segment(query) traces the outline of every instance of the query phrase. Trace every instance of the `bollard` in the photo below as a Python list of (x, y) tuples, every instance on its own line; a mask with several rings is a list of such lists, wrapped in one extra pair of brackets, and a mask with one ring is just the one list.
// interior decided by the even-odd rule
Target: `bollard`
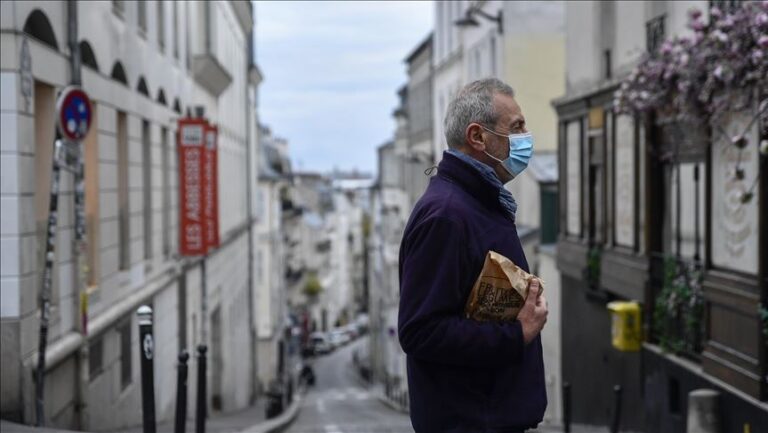
[(187, 387), (188, 367), (187, 363), (189, 358), (189, 354), (186, 350), (182, 350), (178, 357), (179, 362), (177, 376), (177, 389), (175, 423), (174, 433), (185, 433), (186, 429), (187, 397)]
[(198, 355), (198, 372), (196, 416), (196, 433), (205, 433), (205, 422), (207, 414), (206, 401), (207, 401), (206, 390), (206, 355), (207, 347), (202, 344), (197, 347)]
[(563, 393), (563, 413), (564, 433), (570, 433), (571, 409), (571, 386), (569, 382), (564, 382), (562, 387)]
[(156, 429), (155, 420), (154, 386), (153, 369), (153, 359), (154, 345), (152, 329), (152, 310), (149, 306), (143, 305), (137, 309), (139, 332), (142, 385), (142, 399), (143, 433), (155, 433)]
[(621, 413), (622, 401), (622, 389), (621, 385), (615, 385), (613, 389), (614, 393), (614, 409), (612, 422), (611, 427), (611, 433), (618, 433), (619, 429)]
[(688, 402), (687, 433), (720, 433), (720, 417), (718, 400), (719, 394), (717, 391), (709, 389), (697, 389), (689, 393)]

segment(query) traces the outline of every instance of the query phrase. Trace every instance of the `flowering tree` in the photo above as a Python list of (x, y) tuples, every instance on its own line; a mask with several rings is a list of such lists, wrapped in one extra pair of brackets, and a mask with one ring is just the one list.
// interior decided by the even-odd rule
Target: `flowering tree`
[[(618, 112), (640, 114), (653, 111), (663, 118), (698, 129), (708, 125), (712, 125), (714, 137), (724, 137), (741, 151), (751, 144), (745, 135), (758, 119), (768, 113), (767, 83), (768, 79), (768, 1), (745, 3), (728, 14), (716, 7), (710, 9), (709, 22), (705, 22), (701, 10), (690, 10), (688, 27), (693, 30), (693, 37), (676, 37), (663, 43), (657, 52), (646, 55), (614, 94), (614, 104)], [(721, 127), (726, 114), (749, 109), (756, 104), (758, 108), (744, 130), (734, 135), (730, 135)], [(752, 200), (757, 182), (756, 178), (754, 184), (742, 195), (742, 203)], [(762, 156), (768, 155), (768, 139), (756, 144)], [(744, 172), (739, 162), (733, 174), (739, 180), (743, 180)], [(764, 129), (768, 124), (768, 118), (762, 122)]]

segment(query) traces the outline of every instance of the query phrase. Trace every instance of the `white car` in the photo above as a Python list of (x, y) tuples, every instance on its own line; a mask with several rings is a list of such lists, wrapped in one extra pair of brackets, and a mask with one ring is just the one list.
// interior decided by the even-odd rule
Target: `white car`
[(310, 342), (313, 352), (317, 355), (326, 354), (332, 351), (334, 347), (325, 334), (320, 332), (316, 332), (310, 335)]
[(329, 332), (329, 340), (331, 344), (335, 348), (341, 347), (350, 341), (350, 337), (345, 331), (338, 329)]

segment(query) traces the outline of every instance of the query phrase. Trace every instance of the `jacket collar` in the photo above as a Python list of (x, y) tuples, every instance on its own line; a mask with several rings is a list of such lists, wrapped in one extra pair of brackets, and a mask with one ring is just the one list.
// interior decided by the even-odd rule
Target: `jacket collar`
[(491, 184), (479, 173), (477, 169), (471, 166), (457, 157), (447, 152), (443, 152), (443, 158), (438, 166), (438, 176), (448, 181), (456, 184), (483, 203), (486, 206), (492, 209), (504, 211), (499, 202), (499, 189), (495, 186)]

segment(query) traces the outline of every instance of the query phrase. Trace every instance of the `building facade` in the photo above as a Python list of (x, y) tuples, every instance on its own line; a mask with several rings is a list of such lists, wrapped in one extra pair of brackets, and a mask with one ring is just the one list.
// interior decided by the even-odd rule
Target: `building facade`
[[(2, 313), (2, 387), (0, 409), (3, 417), (29, 423), (35, 421), (33, 372), (36, 367), (39, 325), (38, 297), (42, 278), (45, 225), (47, 221), (53, 148), (56, 93), (72, 81), (70, 62), (79, 50), (82, 85), (93, 101), (93, 123), (84, 142), (86, 231), (88, 243), (85, 260), (89, 272), (79, 272), (73, 241), (73, 176), (64, 170), (61, 174), (51, 316), (45, 371), (45, 417), (47, 425), (92, 430), (114, 430), (137, 425), (141, 412), (137, 307), (146, 304), (154, 307), (154, 372), (158, 421), (170, 420), (175, 406), (175, 373), (178, 353), (184, 349), (191, 353), (190, 369), (196, 371), (195, 348), (200, 344), (208, 345), (208, 409), (231, 410), (246, 407), (256, 397), (256, 352), (239, 349), (255, 346), (255, 308), (252, 288), (250, 187), (255, 176), (257, 82), (261, 79), (252, 57), (253, 10), (249, 2), (32, 2), (10, 1), (1, 3), (2, 85), (2, 235)], [(175, 135), (178, 118), (195, 113), (218, 125), (219, 202), (221, 246), (204, 257), (186, 258), (178, 256), (178, 177)], [(196, 374), (190, 374), (189, 401), (195, 401)], [(87, 334), (80, 326), (87, 319)]]
[[(654, 55), (665, 39), (693, 35), (686, 25), (691, 8), (707, 11), (710, 6), (739, 7), (739, 2), (598, 2), (566, 3), (566, 95), (554, 101), (559, 117), (560, 227), (557, 258), (562, 277), (562, 379), (571, 384), (572, 418), (575, 422), (608, 425), (615, 410), (614, 385), (623, 387), (622, 407), (621, 423), (627, 430), (657, 432), (686, 431), (688, 392), (704, 387), (720, 392), (718, 417), (723, 431), (767, 431), (766, 378), (766, 345), (757, 306), (766, 298), (765, 257), (766, 174), (764, 157), (753, 151), (744, 153), (742, 161), (750, 179), (759, 178), (759, 193), (750, 203), (742, 203), (732, 194), (743, 186), (726, 175), (737, 160), (715, 136), (690, 128), (680, 136), (680, 125), (656, 115), (642, 117), (618, 113), (614, 108), (614, 92), (646, 54)], [(617, 351), (611, 344), (611, 317), (605, 304), (614, 300), (634, 300), (642, 307), (643, 343), (640, 352)], [(689, 287), (681, 295), (691, 307), (670, 310), (669, 287)], [(765, 140), (765, 127), (758, 121), (748, 132), (750, 143)], [(733, 132), (739, 125), (732, 123), (724, 127)], [(672, 336), (658, 329), (678, 330)], [(683, 335), (682, 344), (669, 346)], [(602, 374), (584, 375), (596, 369)]]

